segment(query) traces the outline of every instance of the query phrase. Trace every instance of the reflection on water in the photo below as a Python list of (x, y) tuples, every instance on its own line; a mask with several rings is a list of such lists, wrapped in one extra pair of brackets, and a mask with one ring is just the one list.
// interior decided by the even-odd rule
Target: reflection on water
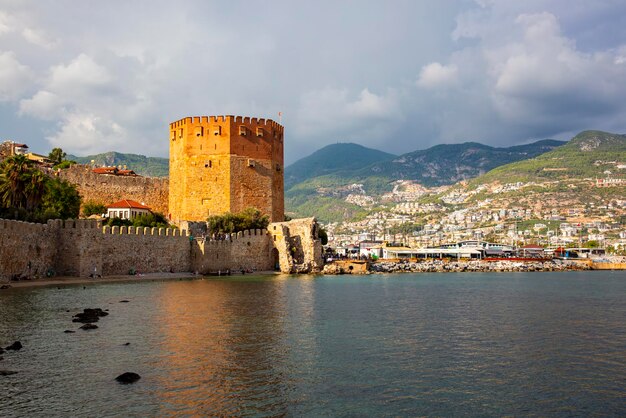
[[(203, 282), (192, 282), (183, 288), (177, 283), (166, 283), (156, 302), (162, 306), (153, 322), (163, 337), (162, 352), (154, 362), (155, 368), (160, 364), (168, 364), (168, 373), (159, 377), (159, 383), (162, 414), (168, 414), (172, 411), (197, 411), (202, 414), (213, 415), (217, 414), (236, 415), (245, 410), (256, 414), (286, 410), (281, 393), (286, 391), (284, 377), (276, 367), (284, 363), (285, 351), (278, 343), (284, 332), (284, 295), (280, 293), (283, 282), (277, 281), (270, 284), (266, 282), (239, 283), (215, 282), (211, 284), (211, 291), (207, 292)], [(245, 295), (252, 291), (253, 298)]]
[[(0, 369), (19, 371), (17, 375), (0, 377), (0, 416), (52, 415), (113, 416), (124, 414), (142, 416), (200, 415), (242, 416), (275, 416), (536, 415), (623, 415), (626, 374), (626, 275), (619, 272), (558, 274), (433, 274), (354, 277), (250, 277), (226, 280), (175, 281), (20, 289), (0, 292), (0, 347), (21, 339), (24, 350), (4, 354)], [(110, 315), (100, 320), (98, 330), (64, 335), (64, 329), (78, 329), (70, 315), (88, 306), (109, 309)], [(131, 386), (118, 385), (113, 378), (124, 371), (136, 371), (143, 379)]]

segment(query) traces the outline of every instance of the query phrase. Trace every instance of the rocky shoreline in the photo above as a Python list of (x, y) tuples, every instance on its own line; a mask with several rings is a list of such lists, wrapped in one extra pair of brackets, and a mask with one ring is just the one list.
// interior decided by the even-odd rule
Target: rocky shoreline
[(591, 270), (591, 268), (588, 264), (567, 260), (560, 260), (559, 259), (544, 261), (509, 261), (505, 260), (495, 261), (483, 261), (479, 260), (461, 261), (432, 260), (416, 262), (402, 261), (384, 261), (372, 263), (366, 271), (361, 272), (351, 271), (337, 264), (328, 264), (324, 267), (323, 274), (361, 274), (384, 273), (395, 273), (440, 272), (444, 273), (455, 272), (538, 272), (566, 271)]

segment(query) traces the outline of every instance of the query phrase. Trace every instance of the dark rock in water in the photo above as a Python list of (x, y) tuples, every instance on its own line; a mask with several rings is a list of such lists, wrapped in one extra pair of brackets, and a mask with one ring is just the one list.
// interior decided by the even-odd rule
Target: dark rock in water
[(129, 303), (129, 301), (127, 300), (121, 300), (120, 303)]
[(0, 376), (7, 376), (16, 374), (19, 372), (14, 371), (4, 370), (0, 370)]
[(0, 357), (0, 361), (1, 361), (5, 358), (2, 357)]
[(5, 348), (7, 350), (19, 350), (23, 347), (20, 341), (16, 341), (11, 345)]
[(65, 311), (69, 313), (71, 311), (69, 309)]
[(0, 290), (3, 290), (11, 288), (11, 286), (9, 285), (4, 284), (6, 285), (1, 285), (0, 288)]
[(80, 327), (80, 329), (87, 330), (97, 329), (98, 327), (97, 325), (90, 323), (86, 323)]
[(72, 319), (72, 322), (87, 323), (94, 323), (99, 321), (99, 317), (76, 317)]
[(125, 346), (129, 346), (130, 344), (130, 342), (127, 342), (123, 345)]
[(79, 314), (74, 315), (73, 322), (90, 323), (98, 322), (99, 318), (109, 315), (109, 313), (104, 311), (99, 308), (85, 308), (82, 313), (77, 313)]
[(3, 354), (4, 353), (4, 349), (0, 347), (0, 354)]
[(130, 384), (134, 383), (140, 379), (140, 375), (132, 372), (126, 372), (116, 377), (115, 381), (116, 379), (119, 383), (126, 384)]
[(64, 333), (75, 333), (75, 331), (71, 330), (65, 330)]

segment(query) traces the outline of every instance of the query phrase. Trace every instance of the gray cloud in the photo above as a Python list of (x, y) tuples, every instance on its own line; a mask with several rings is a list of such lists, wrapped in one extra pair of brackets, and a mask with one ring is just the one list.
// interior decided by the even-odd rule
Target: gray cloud
[(0, 119), (6, 128), (3, 134), (26, 142), (41, 153), (56, 145), (77, 154), (114, 150), (167, 156), (167, 123), (189, 115), (235, 114), (274, 118), (281, 110), (286, 128), (286, 155), (288, 163), (332, 142), (353, 141), (400, 154), (436, 144), (476, 140), (501, 146), (546, 137), (565, 137), (586, 127), (625, 132), (626, 110), (622, 98), (626, 92), (626, 7), (617, 1), (472, 1), (411, 2), (354, 1), (300, 4), (286, 1), (219, 2), (183, 1), (173, 7), (166, 1), (114, 2), (110, 3), (62, 1), (0, 1)]

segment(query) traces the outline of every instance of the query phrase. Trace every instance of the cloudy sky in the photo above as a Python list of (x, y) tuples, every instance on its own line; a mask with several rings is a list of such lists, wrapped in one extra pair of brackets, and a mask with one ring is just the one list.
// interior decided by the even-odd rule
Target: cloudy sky
[(77, 156), (112, 150), (156, 156), (168, 156), (168, 123), (186, 116), (233, 114), (277, 119), (280, 110), (286, 130), (286, 160), (288, 164), (330, 143), (353, 142), (399, 154), (439, 144), (474, 141), (503, 146), (547, 138), (568, 139), (584, 128), (626, 133), (626, 3), (622, 0), (514, 0), (262, 1), (244, 1), (0, 0), (0, 138), (26, 142), (36, 152), (46, 153), (56, 145)]

